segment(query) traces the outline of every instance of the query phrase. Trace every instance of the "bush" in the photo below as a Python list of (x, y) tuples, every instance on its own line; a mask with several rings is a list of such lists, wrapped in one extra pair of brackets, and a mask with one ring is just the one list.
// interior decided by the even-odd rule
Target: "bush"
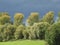
[(2, 38), (3, 29), (3, 25), (0, 25), (0, 43), (3, 39)]
[(31, 26), (29, 32), (29, 39), (36, 39), (35, 31), (33, 26)]
[(35, 39), (35, 34), (34, 33), (33, 26), (27, 26), (26, 29), (26, 34), (25, 32), (27, 39)]
[(50, 26), (46, 32), (45, 39), (48, 43), (50, 45), (60, 45), (60, 22), (58, 23), (56, 23)]
[(16, 31), (16, 27), (15, 26), (10, 24), (10, 25), (7, 26), (7, 30), (11, 31), (10, 32), (10, 39), (14, 38), (14, 32)]
[(19, 25), (16, 30), (14, 34), (16, 40), (17, 39), (22, 39), (23, 37), (23, 30), (25, 30), (25, 27), (23, 25)]
[(45, 39), (45, 32), (50, 25), (49, 23), (45, 22), (39, 22), (41, 23), (36, 23), (32, 26), (28, 26), (27, 30), (26, 28), (27, 32), (25, 32), (29, 35), (27, 37), (30, 39)]
[(24, 27), (26, 28), (23, 32), (24, 39), (35, 39), (35, 34), (34, 33), (33, 26), (26, 26), (28, 27)]
[(29, 35), (28, 30), (24, 30), (23, 33), (23, 37), (24, 39), (28, 39)]
[(3, 26), (1, 30), (1, 35), (3, 40), (1, 41), (6, 41), (10, 39), (10, 34), (11, 34), (10, 30), (7, 29), (7, 26), (10, 24), (7, 24), (3, 25)]
[(45, 22), (39, 22), (41, 23), (36, 23), (32, 26), (34, 26), (34, 30), (36, 37), (36, 38), (41, 39), (45, 39), (45, 32), (50, 25), (49, 23)]
[(0, 25), (0, 41), (6, 41), (12, 39), (13, 35), (14, 37), (15, 27), (13, 25), (9, 24), (4, 24), (6, 25)]

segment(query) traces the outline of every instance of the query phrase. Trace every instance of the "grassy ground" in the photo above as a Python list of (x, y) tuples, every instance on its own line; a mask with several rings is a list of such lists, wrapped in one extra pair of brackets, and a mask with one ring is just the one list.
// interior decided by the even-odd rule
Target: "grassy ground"
[(0, 45), (45, 45), (46, 42), (42, 40), (19, 40), (15, 41), (11, 41), (5, 42), (0, 42)]

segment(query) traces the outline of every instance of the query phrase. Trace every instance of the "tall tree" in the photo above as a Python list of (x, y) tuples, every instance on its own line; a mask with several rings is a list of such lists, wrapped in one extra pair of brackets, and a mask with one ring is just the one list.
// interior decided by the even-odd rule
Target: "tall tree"
[(2, 12), (2, 15), (9, 15), (8, 12)]
[[(45, 39), (49, 45), (60, 45), (60, 22), (59, 22), (52, 24), (47, 30), (45, 34)], [(47, 45), (47, 44), (46, 43), (46, 45)]]
[(10, 17), (8, 13), (4, 14), (5, 13), (1, 13), (0, 20), (0, 24), (10, 23)]
[(45, 14), (45, 17), (44, 15), (42, 21), (44, 22), (48, 22), (49, 24), (53, 24), (54, 20), (54, 12), (53, 11), (49, 11), (49, 12)]
[(33, 25), (35, 23), (39, 21), (39, 13), (37, 12), (32, 12), (29, 17), (28, 16), (27, 22), (29, 25)]
[(16, 13), (14, 17), (14, 25), (17, 26), (18, 26), (23, 23), (24, 14), (20, 13)]

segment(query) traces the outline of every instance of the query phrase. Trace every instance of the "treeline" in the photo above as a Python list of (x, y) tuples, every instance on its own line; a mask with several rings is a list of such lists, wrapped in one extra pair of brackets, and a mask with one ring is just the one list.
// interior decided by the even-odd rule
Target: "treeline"
[(23, 13), (16, 13), (14, 16), (14, 20), (15, 21), (11, 22), (11, 18), (9, 14), (5, 12), (0, 13), (0, 41), (5, 41), (12, 40), (25, 39), (31, 39), (29, 40), (34, 39), (38, 39), (42, 40), (43, 39), (47, 41), (49, 45), (59, 45), (60, 43), (59, 44), (60, 40), (60, 13), (58, 13), (58, 18), (55, 23), (54, 16), (54, 12), (52, 11), (50, 11), (47, 13), (41, 18), (40, 17), (39, 15), (41, 15), (37, 12), (32, 12), (27, 19), (26, 22), (27, 25), (26, 25), (23, 23), (24, 15)]

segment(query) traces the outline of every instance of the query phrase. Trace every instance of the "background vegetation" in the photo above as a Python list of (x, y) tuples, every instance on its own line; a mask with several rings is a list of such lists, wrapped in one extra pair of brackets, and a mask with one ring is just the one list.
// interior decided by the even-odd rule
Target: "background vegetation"
[[(60, 42), (60, 13), (58, 13), (58, 19), (57, 20), (54, 20), (54, 12), (53, 11), (50, 11), (44, 15), (41, 19), (40, 16), (39, 16), (40, 14), (38, 12), (33, 12), (29, 15), (29, 17), (27, 18), (27, 20), (26, 20), (26, 24), (23, 23), (24, 15), (23, 13), (17, 13), (14, 15), (14, 21), (13, 22), (10, 20), (11, 17), (9, 15), (8, 13), (5, 12), (0, 13), (0, 42), (2, 42), (2, 41), (9, 41), (9, 40), (29, 39), (29, 40), (36, 40), (36, 39), (39, 39), (39, 40), (45, 40), (46, 42), (48, 42), (49, 45), (60, 45), (59, 41)], [(28, 24), (26, 25), (26, 24)], [(47, 44), (46, 45), (47, 45)]]

